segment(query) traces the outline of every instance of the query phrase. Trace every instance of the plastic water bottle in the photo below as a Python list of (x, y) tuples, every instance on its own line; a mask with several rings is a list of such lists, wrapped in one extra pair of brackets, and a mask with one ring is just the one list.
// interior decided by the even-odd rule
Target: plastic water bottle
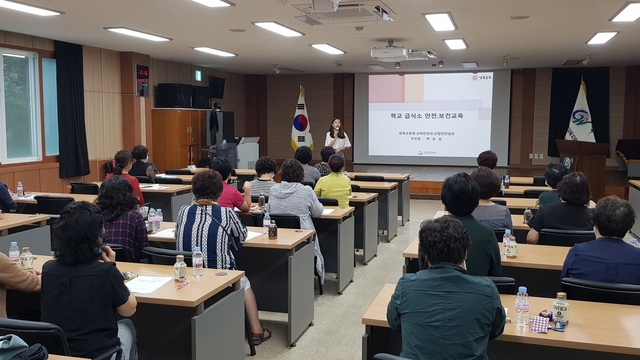
[(524, 286), (520, 286), (519, 291), (516, 296), (516, 305), (515, 303), (516, 311), (516, 325), (519, 327), (525, 327), (528, 325), (529, 315), (529, 297), (527, 293), (527, 288)]
[(223, 139), (223, 140), (220, 146), (220, 149), (226, 149), (228, 148), (228, 144), (226, 140), (227, 139)]
[(632, 238), (630, 244), (631, 242), (631, 245), (637, 248), (640, 248), (640, 244), (639, 244), (637, 239), (636, 238)]
[(187, 266), (185, 262), (184, 261), (184, 256), (182, 255), (177, 255), (176, 258), (176, 262), (174, 265), (174, 281), (177, 282), (183, 282), (187, 280)]
[(162, 228), (163, 216), (162, 212), (160, 208), (159, 207), (156, 211), (156, 221), (155, 223), (156, 227), (155, 231), (157, 232), (161, 230)]
[(509, 189), (510, 183), (510, 177), (508, 174), (504, 176), (504, 187), (505, 189)]
[(155, 211), (153, 208), (149, 208), (148, 213), (147, 220), (149, 224), (149, 229), (152, 231), (150, 232), (155, 232)]
[(19, 257), (20, 261), (20, 267), (24, 270), (28, 270), (33, 269), (33, 255), (30, 251), (30, 247), (23, 247), (22, 252)]
[(504, 234), (502, 244), (503, 242), (502, 254), (500, 255), (505, 255), (506, 253), (506, 248), (509, 241), (511, 235), (511, 231), (510, 229), (506, 229)]
[(20, 249), (18, 246), (16, 241), (14, 241), (10, 243), (9, 254), (9, 259), (15, 262), (18, 262), (20, 259)]
[(517, 256), (517, 249), (518, 245), (516, 241), (515, 236), (511, 235), (509, 231), (509, 238), (506, 243), (503, 244), (505, 254), (507, 258), (516, 258)]
[(268, 236), (269, 234), (269, 230), (271, 223), (271, 219), (268, 212), (265, 212), (263, 219), (263, 235)]
[(17, 196), (20, 197), (24, 197), (25, 195), (23, 185), (21, 181), (18, 181), (17, 186)]
[(195, 278), (201, 278), (203, 274), (203, 254), (200, 248), (201, 247), (194, 247), (193, 254), (192, 254), (193, 276)]

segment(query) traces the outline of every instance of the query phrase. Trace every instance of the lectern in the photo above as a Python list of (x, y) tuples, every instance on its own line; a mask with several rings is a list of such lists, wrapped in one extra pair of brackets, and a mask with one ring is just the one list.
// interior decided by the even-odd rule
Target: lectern
[(578, 171), (584, 173), (588, 179), (591, 195), (591, 199), (596, 202), (605, 195), (606, 165), (606, 160), (609, 150), (609, 143), (598, 143), (557, 139), (556, 140), (557, 147), (560, 155), (560, 162), (564, 164), (567, 158), (571, 160), (571, 164), (570, 171)]

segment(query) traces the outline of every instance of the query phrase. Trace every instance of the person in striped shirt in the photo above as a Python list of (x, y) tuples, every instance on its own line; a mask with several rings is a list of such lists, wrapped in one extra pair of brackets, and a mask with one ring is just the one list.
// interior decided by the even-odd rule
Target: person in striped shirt
[(267, 156), (263, 156), (256, 161), (255, 166), (255, 170), (257, 174), (257, 179), (251, 181), (252, 186), (251, 190), (254, 195), (262, 194), (268, 197), (271, 187), (277, 183), (273, 179), (273, 178), (277, 169), (277, 163), (273, 157)]

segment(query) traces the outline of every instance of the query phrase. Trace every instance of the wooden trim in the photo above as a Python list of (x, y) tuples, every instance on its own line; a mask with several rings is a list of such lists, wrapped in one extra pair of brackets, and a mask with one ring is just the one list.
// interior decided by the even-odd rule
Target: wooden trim
[(523, 72), (524, 79), (523, 83), (522, 100), (522, 125), (521, 123), (520, 162), (521, 168), (529, 168), (533, 165), (531, 159), (529, 159), (528, 154), (533, 152), (533, 138), (534, 122), (535, 100), (536, 69), (524, 69)]
[(265, 156), (268, 152), (268, 135), (267, 112), (267, 75), (245, 75), (245, 98), (246, 110), (245, 133), (249, 136), (260, 136), (259, 146), (260, 148), (259, 153)]

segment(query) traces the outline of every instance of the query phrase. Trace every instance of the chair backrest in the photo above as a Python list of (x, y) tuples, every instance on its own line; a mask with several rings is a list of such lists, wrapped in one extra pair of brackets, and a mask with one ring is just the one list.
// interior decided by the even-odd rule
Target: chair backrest
[(301, 183), (306, 186), (308, 186), (312, 188), (314, 188), (314, 183), (309, 181), (302, 181)]
[(502, 242), (505, 232), (506, 229), (504, 228), (495, 228), (491, 229), (493, 230), (497, 240), (499, 243)]
[(165, 174), (186, 175), (190, 175), (194, 174), (190, 171), (192, 170), (184, 169), (166, 169), (165, 172)]
[(149, 219), (148, 218), (148, 212), (151, 206), (151, 205), (150, 201), (139, 206), (137, 210), (139, 211), (145, 220)]
[(488, 276), (489, 279), (492, 280), (497, 289), (500, 294), (510, 294), (512, 295), (516, 293), (516, 279), (509, 277), (498, 277)]
[(361, 187), (359, 185), (355, 184), (351, 184), (351, 188), (352, 192), (359, 192), (361, 191)]
[(33, 198), (37, 201), (38, 207), (38, 212), (42, 214), (57, 215), (61, 214), (64, 207), (68, 204), (75, 201), (73, 197), (51, 196), (44, 196), (40, 195)]
[(493, 203), (505, 206), (507, 206), (507, 201), (505, 200), (491, 200)]
[(105, 162), (104, 166), (105, 172), (106, 174), (110, 174), (113, 173), (113, 161), (107, 161), (109, 162)]
[(123, 245), (114, 243), (105, 243), (104, 245), (108, 246), (115, 252), (116, 256), (116, 261), (125, 262), (136, 262), (130, 256)]
[(155, 177), (154, 179), (155, 183), (162, 184), (184, 184), (183, 180), (179, 178), (165, 177)]
[(299, 216), (295, 215), (287, 214), (270, 214), (271, 220), (275, 220), (277, 227), (281, 228), (285, 228), (300, 229), (300, 220)]
[(0, 318), (0, 335), (5, 335), (12, 334), (17, 336), (30, 345), (38, 343), (46, 347), (49, 353), (59, 355), (70, 355), (68, 344), (66, 338), (62, 329), (56, 325), (51, 323), (12, 319), (4, 318)]
[(192, 266), (192, 253), (187, 251), (182, 251), (174, 250), (152, 247), (144, 247), (143, 252), (146, 254), (150, 264), (169, 265), (174, 265), (176, 262), (176, 255), (183, 255), (185, 263), (190, 267)]
[[(255, 203), (258, 203), (260, 194), (252, 194), (251, 197), (251, 201)], [(265, 203), (268, 203), (269, 197), (269, 195), (264, 195), (265, 201)]]
[(355, 181), (370, 181), (383, 182), (384, 180), (384, 176), (374, 175), (355, 175), (354, 178)]
[(533, 198), (537, 199), (540, 195), (540, 194), (544, 192), (549, 191), (548, 189), (539, 190), (535, 189), (525, 189), (523, 193), (524, 198)]
[(71, 189), (71, 193), (74, 194), (79, 194), (98, 195), (99, 191), (99, 187), (98, 185), (94, 183), (80, 182), (70, 182)]
[(398, 356), (385, 353), (378, 353), (373, 356), (373, 360), (411, 360), (409, 359)]
[(534, 176), (533, 179), (533, 185), (536, 186), (546, 186), (546, 178), (543, 176)]
[(548, 229), (541, 229), (538, 243), (542, 245), (565, 246), (571, 247), (577, 243), (587, 242), (595, 239), (595, 233), (591, 230), (570, 230)]
[(153, 183), (151, 179), (149, 177), (145, 176), (135, 176), (139, 183)]
[(640, 285), (620, 284), (593, 281), (571, 278), (562, 278), (561, 283), (562, 291), (566, 292), (568, 299), (621, 304), (636, 305), (640, 305)]
[(333, 198), (319, 197), (318, 199), (322, 205), (323, 204), (325, 206), (338, 206), (339, 204), (337, 199)]

